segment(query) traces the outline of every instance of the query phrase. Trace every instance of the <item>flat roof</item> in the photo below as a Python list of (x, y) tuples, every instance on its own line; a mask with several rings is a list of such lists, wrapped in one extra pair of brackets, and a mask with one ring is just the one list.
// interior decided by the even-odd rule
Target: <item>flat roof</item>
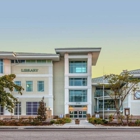
[(84, 48), (80, 47), (78, 48), (56, 48), (55, 50), (57, 54), (60, 54), (60, 56), (64, 56), (65, 53), (72, 54), (85, 54), (92, 53), (92, 65), (96, 65), (98, 59), (101, 49), (100, 47), (96, 48), (91, 48), (93, 47), (87, 48), (89, 47), (85, 48), (84, 46)]
[(25, 59), (50, 59), (54, 61), (59, 61), (59, 54), (55, 54), (41, 53), (33, 53), (19, 52), (7, 52), (3, 51), (5, 52), (0, 51), (0, 58), (11, 59), (11, 60), (14, 59), (20, 59), (18, 60)]

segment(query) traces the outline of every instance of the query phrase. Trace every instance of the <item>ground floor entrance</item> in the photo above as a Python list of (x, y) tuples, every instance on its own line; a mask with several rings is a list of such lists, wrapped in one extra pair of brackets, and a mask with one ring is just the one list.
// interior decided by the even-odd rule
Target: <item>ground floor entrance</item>
[(87, 110), (87, 106), (85, 105), (71, 105), (70, 104), (69, 109), (70, 118), (86, 118)]

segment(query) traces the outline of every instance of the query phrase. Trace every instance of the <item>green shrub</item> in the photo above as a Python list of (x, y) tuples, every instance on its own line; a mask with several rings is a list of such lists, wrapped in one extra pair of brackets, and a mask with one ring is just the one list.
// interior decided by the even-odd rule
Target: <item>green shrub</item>
[(103, 124), (107, 124), (109, 122), (103, 119), (102, 122), (103, 120)]
[(97, 118), (93, 117), (88, 119), (89, 123), (96, 124), (107, 124), (109, 122), (100, 118)]
[(51, 120), (50, 123), (53, 124), (55, 123), (55, 120)]
[(66, 117), (67, 118), (62, 118), (63, 121), (64, 119), (64, 123), (70, 123), (71, 121), (71, 119)]
[(137, 119), (135, 122), (135, 123), (138, 127), (140, 124), (140, 120)]

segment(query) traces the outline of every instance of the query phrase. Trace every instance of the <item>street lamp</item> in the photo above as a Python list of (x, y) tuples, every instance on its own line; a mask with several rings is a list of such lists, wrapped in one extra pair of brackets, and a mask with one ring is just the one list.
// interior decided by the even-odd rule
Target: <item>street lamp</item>
[(18, 120), (19, 118), (19, 98), (17, 97), (18, 104), (17, 105), (17, 110)]
[(130, 113), (130, 108), (124, 108), (124, 112), (127, 117), (127, 126), (128, 124), (128, 120)]

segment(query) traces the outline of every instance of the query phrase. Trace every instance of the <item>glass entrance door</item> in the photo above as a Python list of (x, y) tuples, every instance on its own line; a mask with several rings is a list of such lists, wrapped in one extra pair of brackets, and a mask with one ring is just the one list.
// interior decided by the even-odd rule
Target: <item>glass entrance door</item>
[(86, 118), (87, 111), (81, 111), (83, 110), (78, 111), (80, 110), (76, 110), (74, 111), (70, 111), (70, 118)]

